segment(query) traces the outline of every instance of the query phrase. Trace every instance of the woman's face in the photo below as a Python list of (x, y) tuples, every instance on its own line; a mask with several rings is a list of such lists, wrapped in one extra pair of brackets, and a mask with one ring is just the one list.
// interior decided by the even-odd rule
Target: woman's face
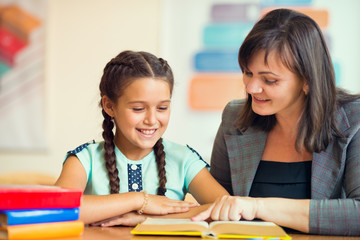
[(284, 65), (276, 53), (272, 52), (268, 55), (267, 64), (265, 62), (265, 51), (262, 50), (255, 53), (250, 60), (247, 67), (244, 72), (243, 79), (247, 93), (251, 95), (252, 101), (252, 110), (256, 113), (263, 116), (268, 115), (274, 115), (287, 117), (292, 116), (299, 116), (302, 110), (305, 99), (305, 92), (308, 93), (308, 86), (305, 81), (301, 79)]

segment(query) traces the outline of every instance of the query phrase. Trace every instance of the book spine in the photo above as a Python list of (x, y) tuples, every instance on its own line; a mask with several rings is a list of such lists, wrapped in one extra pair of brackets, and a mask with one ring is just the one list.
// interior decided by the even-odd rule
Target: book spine
[(62, 208), (76, 208), (80, 206), (81, 197), (82, 193), (80, 192), (20, 192), (16, 193), (12, 192), (2, 192), (0, 195), (0, 210), (30, 209), (39, 209)]
[(74, 208), (70, 209), (41, 209), (37, 210), (33, 209), (29, 210), (16, 210), (4, 211), (7, 217), (7, 223), (0, 222), (1, 224), (14, 225), (26, 224), (39, 223), (54, 222), (71, 221), (79, 219), (79, 208)]
[(40, 239), (62, 237), (68, 237), (79, 236), (83, 232), (84, 228), (84, 223), (81, 221), (69, 221), (65, 222), (45, 223), (32, 224), (9, 226), (7, 228), (8, 234), (7, 239)]

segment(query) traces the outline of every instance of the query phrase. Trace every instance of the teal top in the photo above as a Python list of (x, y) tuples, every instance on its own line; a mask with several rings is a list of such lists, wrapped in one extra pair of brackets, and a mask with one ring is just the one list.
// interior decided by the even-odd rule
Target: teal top
[[(165, 196), (171, 199), (183, 200), (188, 190), (189, 185), (195, 176), (205, 167), (210, 167), (193, 148), (168, 141), (163, 140), (164, 150), (166, 154), (166, 163), (165, 167), (167, 180)], [(150, 153), (142, 159), (134, 161), (126, 158), (119, 149), (115, 145), (116, 163), (119, 172), (120, 184), (120, 193), (132, 191), (140, 191), (144, 189), (150, 194), (156, 194), (159, 183), (158, 173), (154, 151)], [(103, 195), (110, 194), (110, 189), (109, 180), (104, 158), (104, 141), (98, 143), (94, 142), (84, 144), (71, 151), (66, 154), (65, 161), (69, 155), (76, 155), (82, 164), (87, 174), (87, 185), (84, 194), (93, 195)]]

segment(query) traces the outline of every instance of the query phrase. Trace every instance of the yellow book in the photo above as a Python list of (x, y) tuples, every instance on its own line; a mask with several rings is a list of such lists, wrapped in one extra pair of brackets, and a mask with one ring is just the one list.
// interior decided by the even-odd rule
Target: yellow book
[(54, 222), (48, 223), (26, 224), (18, 225), (6, 226), (0, 226), (0, 239), (44, 239), (62, 237), (72, 237), (79, 236), (83, 232), (84, 228), (84, 223), (79, 220), (74, 221)]
[(257, 239), (271, 239), (290, 240), (291, 238), (281, 227), (271, 222), (255, 221), (216, 221), (208, 223), (204, 221), (195, 222), (188, 219), (166, 219), (148, 218), (142, 223), (138, 225), (130, 232), (135, 235), (163, 235), (186, 236), (197, 236), (205, 238), (228, 238)]

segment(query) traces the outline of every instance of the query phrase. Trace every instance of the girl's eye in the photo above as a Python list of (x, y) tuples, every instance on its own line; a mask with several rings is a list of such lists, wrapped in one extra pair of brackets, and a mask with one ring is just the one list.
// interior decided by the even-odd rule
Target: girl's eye
[(161, 106), (157, 108), (159, 109), (157, 110), (164, 111), (168, 109), (168, 106)]
[(144, 110), (144, 108), (133, 108), (132, 107), (133, 111), (138, 112)]

